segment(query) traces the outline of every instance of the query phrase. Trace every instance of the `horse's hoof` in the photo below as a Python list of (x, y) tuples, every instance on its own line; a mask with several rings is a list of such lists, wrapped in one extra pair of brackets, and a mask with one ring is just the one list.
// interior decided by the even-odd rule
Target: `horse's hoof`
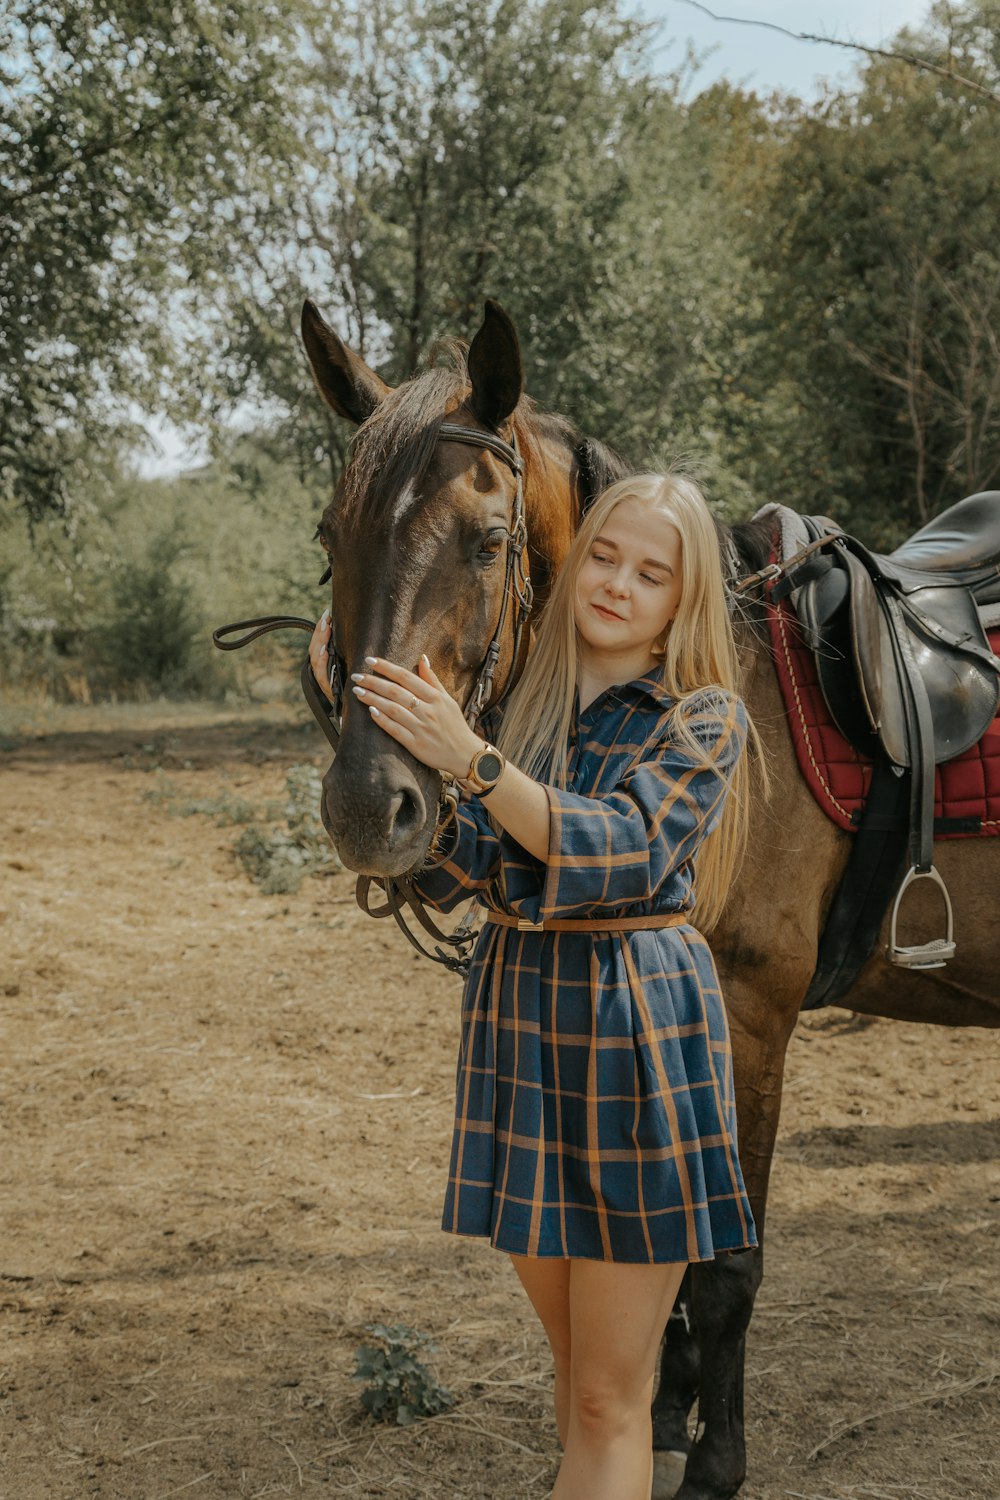
[(654, 1450), (654, 1475), (651, 1500), (673, 1500), (683, 1482), (687, 1459), (686, 1453), (671, 1450)]

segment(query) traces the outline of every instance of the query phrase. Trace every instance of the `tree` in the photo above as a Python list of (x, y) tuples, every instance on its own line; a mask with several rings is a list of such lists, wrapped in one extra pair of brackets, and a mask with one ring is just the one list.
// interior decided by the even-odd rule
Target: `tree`
[(35, 515), (69, 505), (74, 491), (73, 461), (79, 450), (115, 443), (128, 428), (135, 401), (161, 407), (174, 367), (187, 356), (180, 315), (188, 286), (220, 276), (238, 242), (234, 229), (242, 206), (262, 197), (298, 147), (288, 123), (298, 59), (298, 28), (305, 0), (174, 0), (167, 6), (137, 0), (10, 0), (0, 14), (0, 491)]
[[(746, 202), (755, 268), (763, 289), (760, 316), (751, 334), (756, 355), (743, 386), (760, 419), (756, 436), (747, 426), (735, 439), (756, 491), (806, 509), (827, 511), (869, 539), (890, 544), (962, 495), (994, 484), (1000, 467), (1000, 255), (996, 243), (995, 204), (1000, 186), (1000, 113), (974, 90), (881, 57), (865, 66), (859, 89), (834, 95), (813, 115), (794, 110), (785, 121), (786, 144)], [(992, 87), (1000, 78), (1000, 18), (994, 5), (937, 6), (921, 36), (905, 35), (903, 41)]]
[(346, 338), (391, 384), (408, 377), (442, 335), (472, 335), (486, 294), (497, 297), (513, 315), (523, 342), (532, 391), (540, 400), (641, 460), (666, 441), (690, 440), (694, 403), (687, 376), (702, 347), (700, 290), (721, 262), (718, 284), (728, 285), (725, 244), (713, 238), (698, 180), (704, 141), (689, 140), (676, 78), (653, 77), (649, 62), (650, 28), (626, 18), (616, 0), (438, 0), (426, 7), (409, 0), (376, 0), (372, 5), (344, 7), (313, 31), (314, 96), (307, 118), (313, 168), (280, 205), (274, 200), (257, 222), (257, 242), (269, 241), (277, 219), (296, 230), (282, 254), (260, 255), (237, 312), (225, 359), (237, 389), (278, 402), (280, 438), (301, 453), (322, 452), (334, 478), (343, 463), (345, 434), (318, 402), (301, 398), (309, 383), (291, 330), (305, 290), (321, 304)]

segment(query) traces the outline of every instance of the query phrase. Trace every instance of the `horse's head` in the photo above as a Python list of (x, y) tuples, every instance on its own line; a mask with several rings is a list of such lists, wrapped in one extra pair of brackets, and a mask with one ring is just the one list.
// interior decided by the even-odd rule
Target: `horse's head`
[[(331, 562), (333, 637), (344, 675), (362, 669), (365, 656), (381, 656), (413, 669), (424, 651), (449, 691), (463, 704), (473, 695), (491, 641), (502, 621), (492, 697), (507, 684), (515, 667), (516, 599), (502, 605), (515, 577), (507, 565), (519, 482), (502, 449), (516, 439), (527, 465), (542, 452), (521, 402), (524, 381), (517, 337), (509, 317), (493, 302), (460, 367), (431, 370), (396, 389), (389, 388), (323, 321), (313, 304), (305, 304), (302, 335), (319, 390), (332, 409), (359, 426), (349, 462), (320, 524), (320, 538)], [(363, 874), (391, 876), (410, 872), (426, 856), (437, 820), (441, 777), (415, 760), (374, 723), (348, 691), (344, 694), (342, 735), (336, 759), (324, 779), (322, 816), (345, 864)], [(441, 439), (441, 422), (488, 435), (482, 444)], [(570, 462), (562, 474), (569, 535)], [(494, 450), (487, 443), (491, 436), (505, 440)]]

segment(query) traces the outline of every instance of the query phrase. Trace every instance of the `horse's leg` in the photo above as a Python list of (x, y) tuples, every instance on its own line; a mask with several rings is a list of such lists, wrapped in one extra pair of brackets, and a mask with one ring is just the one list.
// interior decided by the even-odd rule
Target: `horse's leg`
[(666, 1330), (661, 1351), (659, 1383), (652, 1410), (655, 1476), (652, 1500), (669, 1500), (676, 1492), (682, 1480), (691, 1441), (688, 1435), (688, 1415), (698, 1395), (699, 1375), (699, 1352), (692, 1305), (692, 1277), (690, 1267), (683, 1282)]
[[(746, 1335), (762, 1273), (762, 1248), (692, 1265), (691, 1284), (698, 1366), (698, 1429), (675, 1500), (733, 1500), (747, 1474), (744, 1426), (744, 1368)], [(762, 1247), (768, 1182), (780, 1107), (784, 1058), (803, 988), (796, 985), (787, 1003), (749, 1009), (757, 1024), (751, 1029), (742, 1023), (743, 1012), (737, 994), (730, 1005), (740, 1136), (740, 1159)]]

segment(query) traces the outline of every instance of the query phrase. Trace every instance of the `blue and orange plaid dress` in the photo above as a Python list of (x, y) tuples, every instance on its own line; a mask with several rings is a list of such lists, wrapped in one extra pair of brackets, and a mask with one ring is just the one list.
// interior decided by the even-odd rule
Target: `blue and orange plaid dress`
[(600, 921), (682, 910), (692, 904), (693, 858), (700, 842), (718, 821), (733, 767), (745, 747), (746, 721), (742, 704), (716, 693), (696, 699), (691, 720), (711, 762), (703, 767), (669, 737), (667, 722), (673, 701), (655, 672), (608, 690), (575, 717), (566, 789), (548, 785), (551, 819), (549, 858), (544, 864), (488, 823), (485, 803), (463, 803), (432, 864), (415, 881), (423, 898), (443, 911), (474, 895), (488, 908), (531, 920), (592, 918), (594, 931), (530, 932), (484, 923), (464, 991), (455, 1124), (443, 1228), (459, 1234), (488, 1236), (495, 1247), (519, 1255), (645, 1263), (698, 1261), (757, 1243), (738, 1159), (730, 1042), (715, 966), (708, 944), (692, 925), (602, 933)]

